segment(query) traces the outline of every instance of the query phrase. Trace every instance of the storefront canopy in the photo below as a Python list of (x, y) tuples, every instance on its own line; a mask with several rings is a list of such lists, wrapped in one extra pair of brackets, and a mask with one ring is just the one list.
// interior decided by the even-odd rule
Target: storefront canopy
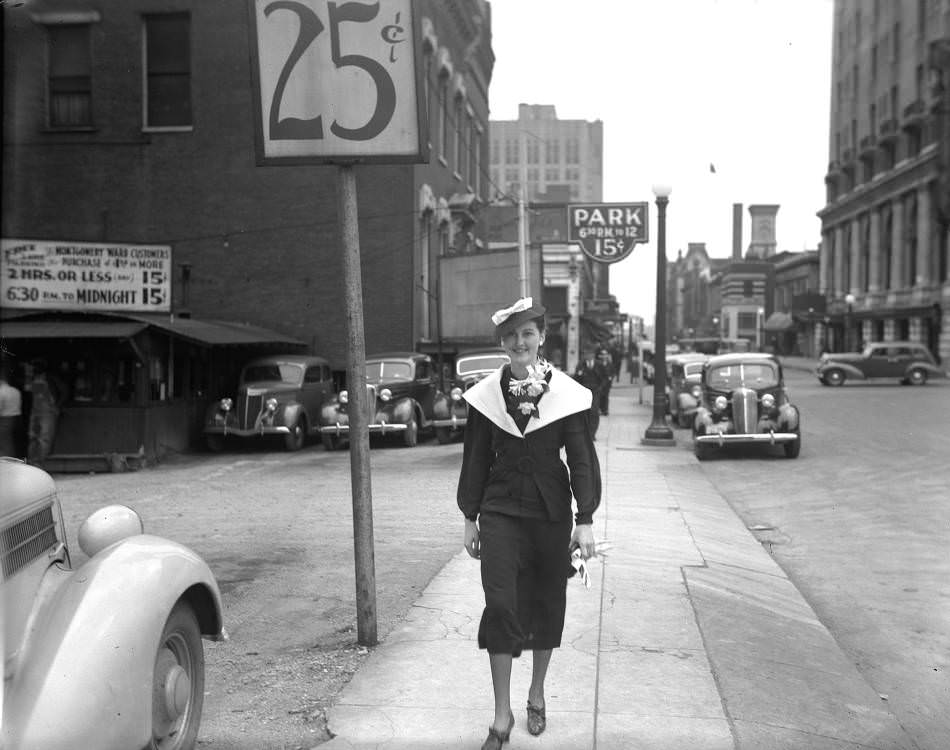
[(783, 312), (776, 311), (771, 314), (764, 324), (765, 331), (775, 332), (784, 331), (792, 328), (796, 325), (791, 315)]
[(177, 316), (138, 314), (129, 314), (124, 317), (159, 328), (186, 339), (206, 344), (217, 345), (282, 344), (298, 347), (307, 346), (304, 342), (274, 331), (259, 327), (226, 321), (213, 321)]
[(128, 338), (145, 329), (148, 325), (141, 322), (117, 321), (34, 320), (9, 320), (0, 322), (0, 339), (50, 339), (73, 338)]

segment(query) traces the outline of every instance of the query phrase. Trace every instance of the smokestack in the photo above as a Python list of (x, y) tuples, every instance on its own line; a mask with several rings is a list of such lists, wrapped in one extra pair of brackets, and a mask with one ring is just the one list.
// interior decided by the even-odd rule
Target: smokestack
[(735, 260), (741, 260), (742, 256), (742, 234), (743, 208), (741, 203), (733, 203), (733, 235), (732, 258)]

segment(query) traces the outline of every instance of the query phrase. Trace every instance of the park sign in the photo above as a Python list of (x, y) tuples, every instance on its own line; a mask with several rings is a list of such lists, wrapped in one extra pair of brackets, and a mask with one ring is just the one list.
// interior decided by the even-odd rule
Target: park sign
[(418, 58), (421, 38), (419, 8), (410, 0), (379, 0), (369, 3), (322, 0), (250, 0), (250, 36), (257, 158), (260, 165), (363, 162), (390, 163), (428, 162), (428, 153), (423, 68)]
[(585, 254), (593, 260), (602, 263), (614, 263), (627, 257), (638, 243), (649, 242), (648, 221), (648, 204), (644, 202), (626, 203), (570, 204), (568, 208), (568, 240), (580, 244)]

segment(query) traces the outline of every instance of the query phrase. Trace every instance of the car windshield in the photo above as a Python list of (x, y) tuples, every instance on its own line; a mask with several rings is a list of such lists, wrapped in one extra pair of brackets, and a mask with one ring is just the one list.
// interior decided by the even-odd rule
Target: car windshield
[(270, 363), (248, 366), (244, 371), (242, 382), (246, 383), (272, 381), (279, 381), (294, 384), (300, 383), (302, 375), (302, 367), (296, 364), (280, 363)]
[(379, 360), (377, 361), (369, 361), (366, 365), (366, 375), (368, 383), (374, 383), (397, 380), (412, 380), (412, 366), (410, 362), (402, 361)]
[(503, 354), (493, 354), (488, 355), (459, 359), (456, 366), (459, 377), (475, 372), (481, 372), (494, 370), (510, 361), (508, 356)]
[(707, 375), (707, 382), (710, 387), (721, 390), (731, 389), (744, 386), (758, 389), (778, 385), (777, 371), (773, 366), (767, 363), (739, 363), (731, 365), (717, 367), (710, 370)]

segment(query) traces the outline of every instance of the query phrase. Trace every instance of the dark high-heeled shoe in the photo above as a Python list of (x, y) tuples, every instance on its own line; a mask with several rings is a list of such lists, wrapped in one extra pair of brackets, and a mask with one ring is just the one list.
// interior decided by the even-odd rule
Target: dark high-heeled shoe
[(500, 750), (504, 744), (509, 742), (511, 732), (515, 722), (513, 714), (510, 714), (510, 720), (506, 731), (500, 732), (492, 726), (489, 729), (489, 733), (480, 750)]
[(528, 700), (527, 707), (527, 726), (530, 734), (537, 736), (544, 732), (546, 725), (546, 721), (545, 706), (537, 707)]

